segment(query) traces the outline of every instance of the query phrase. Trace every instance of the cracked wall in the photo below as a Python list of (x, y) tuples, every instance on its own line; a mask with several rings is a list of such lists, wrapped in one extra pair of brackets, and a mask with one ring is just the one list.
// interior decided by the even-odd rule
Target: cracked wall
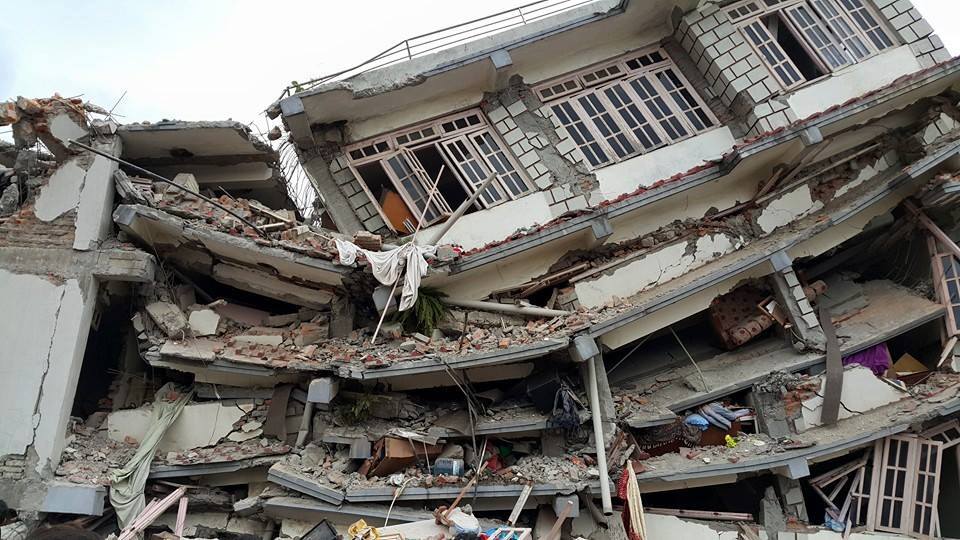
[(69, 418), (87, 337), (87, 329), (93, 315), (97, 285), (94, 279), (61, 279), (51, 275), (14, 274), (0, 269), (0, 295), (16, 310), (5, 310), (0, 316), (0, 339), (5, 345), (4, 357), (0, 365), (0, 395), (6, 396), (7, 408), (0, 430), (0, 456), (22, 455), (33, 449), (40, 458), (35, 468), (38, 473), (57, 463), (64, 444), (64, 434)]
[(708, 235), (672, 244), (625, 264), (592, 280), (576, 283), (576, 292), (581, 305), (590, 308), (597, 308), (610, 301), (614, 297), (628, 297), (680, 276), (741, 247), (742, 243), (741, 239), (721, 233)]

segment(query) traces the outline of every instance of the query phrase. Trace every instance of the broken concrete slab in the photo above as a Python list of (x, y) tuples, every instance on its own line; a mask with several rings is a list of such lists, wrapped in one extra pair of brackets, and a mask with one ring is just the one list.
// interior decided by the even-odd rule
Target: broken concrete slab
[[(227, 405), (219, 402), (197, 403), (186, 405), (181, 414), (165, 433), (158, 446), (159, 452), (180, 451), (213, 445), (233, 431), (233, 425), (254, 407), (252, 402)], [(116, 411), (109, 414), (107, 420), (108, 437), (116, 441), (134, 440), (140, 443), (148, 430), (151, 412), (148, 407), (136, 409)]]
[(148, 304), (145, 308), (150, 317), (164, 332), (168, 337), (185, 337), (188, 326), (188, 321), (179, 307), (170, 302), (165, 302), (159, 301)]
[(86, 485), (63, 482), (52, 482), (46, 486), (46, 493), (40, 510), (43, 512), (82, 515), (87, 516), (98, 516), (103, 515), (106, 495), (106, 490), (104, 486), (96, 485)]
[[(843, 372), (843, 388), (840, 398), (839, 419), (849, 418), (898, 401), (910, 394), (899, 389), (875, 376), (870, 369), (857, 365), (853, 365), (846, 368)], [(820, 420), (824, 398), (822, 397), (826, 383), (825, 376), (821, 382), (819, 395), (802, 402), (803, 427), (804, 430), (824, 424)]]
[(189, 325), (194, 336), (202, 337), (207, 336), (216, 335), (221, 316), (213, 310), (209, 309), (192, 311), (188, 319)]

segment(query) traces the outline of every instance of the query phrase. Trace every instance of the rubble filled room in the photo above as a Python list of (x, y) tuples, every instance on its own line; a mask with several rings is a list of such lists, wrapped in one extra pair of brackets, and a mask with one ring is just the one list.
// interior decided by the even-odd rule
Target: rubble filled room
[[(266, 135), (234, 120), (120, 123), (111, 112), (82, 98), (22, 96), (0, 103), (0, 124), (12, 130), (13, 143), (0, 141), (0, 289), (4, 351), (0, 358), (0, 539), (571, 540), (960, 538), (960, 179), (960, 66), (909, 0), (598, 0), (587, 2), (543, 1), (415, 39), (351, 70), (292, 85), (265, 111)], [(314, 195), (306, 205), (295, 193), (305, 187)]]

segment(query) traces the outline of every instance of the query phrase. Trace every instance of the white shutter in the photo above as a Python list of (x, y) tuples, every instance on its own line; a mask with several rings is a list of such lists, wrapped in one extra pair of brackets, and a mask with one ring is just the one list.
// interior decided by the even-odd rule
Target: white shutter
[(806, 4), (798, 4), (785, 10), (791, 21), (803, 35), (805, 44), (812, 48), (831, 70), (835, 70), (850, 64), (850, 60)]
[(869, 43), (855, 28), (854, 24), (836, 7), (833, 0), (811, 0), (811, 4), (829, 26), (851, 56), (858, 61), (870, 56), (875, 50)]
[(756, 50), (773, 74), (786, 90), (803, 82), (804, 79), (796, 67), (779, 45), (772, 37), (766, 27), (759, 19), (743, 26), (741, 30), (747, 40)]
[[(461, 136), (451, 140), (444, 140), (442, 144), (447, 154), (461, 173), (461, 177), (465, 180), (468, 185), (464, 186), (468, 193), (474, 193), (489, 175), (490, 171), (483, 162), (466, 136)], [(494, 182), (481, 194), (478, 200), (482, 206), (489, 207), (499, 204), (507, 200), (506, 196), (501, 192), (498, 184)]]

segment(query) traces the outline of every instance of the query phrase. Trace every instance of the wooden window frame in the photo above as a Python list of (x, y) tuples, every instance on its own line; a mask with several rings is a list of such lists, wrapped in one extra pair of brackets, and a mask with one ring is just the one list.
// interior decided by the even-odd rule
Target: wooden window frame
[[(946, 331), (948, 337), (960, 335), (960, 320), (954, 312), (954, 307), (960, 307), (960, 303), (954, 304), (951, 300), (949, 282), (953, 282), (959, 292), (960, 290), (960, 275), (955, 275), (953, 278), (948, 278), (943, 262), (943, 258), (948, 257), (960, 266), (960, 260), (951, 252), (941, 248), (937, 240), (928, 235), (928, 248), (932, 258), (933, 281), (939, 301), (946, 308)], [(956, 265), (953, 273), (956, 273)]]
[[(497, 170), (489, 159), (473, 141), (472, 137), (484, 132), (490, 136), (526, 188), (522, 193), (516, 194), (507, 187), (498, 173), (496, 182), (487, 189), (495, 189), (504, 198), (494, 203), (478, 199), (481, 208), (489, 208), (528, 195), (536, 190), (526, 171), (480, 109), (473, 108), (416, 125), (403, 128), (392, 133), (354, 143), (344, 148), (349, 167), (378, 212), (390, 228), (394, 228), (357, 168), (378, 161), (398, 193), (415, 217), (419, 218), (419, 210), (413, 202), (415, 198), (400, 184), (400, 180), (386, 161), (398, 153), (405, 153), (407, 163), (417, 174), (420, 185), (425, 185), (428, 194), (434, 179), (429, 178), (413, 152), (428, 145), (434, 145), (449, 169), (468, 195), (473, 193), (476, 187), (466, 179), (465, 174), (458, 164), (454, 163), (445, 143), (456, 140), (464, 140), (480, 160), (487, 173)], [(424, 227), (436, 223), (450, 213), (450, 206), (438, 192), (433, 199), (441, 210), (439, 219), (432, 219), (424, 222)], [(358, 158), (352, 155), (355, 151), (382, 144), (387, 144), (387, 149)], [(433, 134), (410, 141), (408, 135), (421, 132), (432, 128)], [(461, 120), (466, 120), (467, 126), (455, 126), (451, 129), (445, 129), (445, 124), (456, 123)]]
[[(775, 14), (824, 73), (833, 74), (897, 46), (899, 42), (888, 29), (884, 18), (868, 0), (745, 0), (724, 9), (727, 17), (739, 30), (764, 65), (785, 91), (814, 82), (802, 78), (800, 71), (771, 35), (761, 20)], [(819, 30), (823, 31), (848, 62), (835, 67), (819, 48), (812, 44), (806, 33), (798, 25), (793, 14), (799, 6), (804, 6), (813, 17)], [(798, 82), (787, 81), (775, 71), (784, 61), (773, 66), (756, 44), (746, 33), (745, 28), (758, 21), (780, 54), (786, 58), (786, 62), (802, 79)], [(859, 2), (862, 9), (878, 24), (875, 28), (883, 33), (892, 45), (882, 48), (878, 47), (867, 31), (844, 5), (845, 2)], [(854, 54), (848, 44), (854, 35), (867, 50), (867, 55)], [(761, 8), (747, 16), (741, 13), (742, 7), (751, 5)], [(853, 32), (853, 36), (841, 36), (838, 30), (842, 26)], [(828, 14), (826, 8), (830, 8), (835, 14)]]
[[(584, 154), (584, 165), (589, 169), (594, 170), (636, 157), (716, 128), (720, 123), (696, 89), (683, 74), (679, 67), (660, 46), (630, 52), (621, 56), (539, 84), (534, 88), (554, 117), (575, 141), (579, 137), (586, 142), (576, 144)], [(685, 133), (678, 136), (669, 136), (654, 110), (638, 93), (631, 84), (642, 79), (647, 81), (653, 89), (653, 98), (662, 101), (668, 112), (666, 119), (673, 118), (679, 123)], [(603, 129), (581, 103), (581, 99), (597, 100), (604, 108), (598, 116), (609, 115), (603, 122), (609, 130), (609, 119), (630, 144), (632, 150), (621, 156), (617, 153), (610, 141), (611, 135), (604, 135)], [(650, 147), (642, 142), (621, 111), (631, 105), (635, 107), (649, 126), (654, 130), (661, 143)], [(555, 107), (569, 107), (576, 115), (603, 154), (597, 155), (587, 142), (578, 128), (576, 136), (570, 131), (578, 122), (563, 122)], [(694, 100), (690, 109), (685, 109), (658, 78), (668, 71), (682, 84), (675, 92), (685, 91)], [(578, 80), (582, 87), (579, 91), (544, 98), (542, 90), (570, 80)], [(620, 75), (587, 84), (582, 80), (583, 76), (613, 65), (618, 65)], [(625, 105), (617, 107), (605, 92), (615, 87), (623, 91), (630, 99)], [(688, 117), (687, 111), (701, 111), (706, 120), (703, 128), (696, 128)], [(647, 66), (641, 63), (640, 59), (648, 60)], [(635, 120), (634, 112), (630, 111), (631, 119)], [(592, 155), (598, 163), (591, 163)]]
[[(937, 504), (939, 500), (939, 477), (942, 470), (944, 445), (940, 441), (913, 435), (895, 435), (876, 442), (872, 470), (871, 489), (868, 500), (867, 527), (871, 530), (905, 535), (917, 538), (934, 538), (939, 532), (939, 517), (937, 513)], [(886, 500), (902, 502), (900, 520), (896, 523), (881, 524), (883, 503)], [(897, 471), (903, 473), (903, 489), (902, 496), (885, 496), (887, 483), (886, 479), (889, 471)], [(930, 508), (930, 534), (926, 534), (914, 528), (914, 519), (919, 506)], [(892, 466), (888, 464), (892, 444), (895, 440), (899, 451), (905, 449), (908, 455), (903, 466), (898, 463)], [(932, 487), (932, 500), (929, 505), (924, 501), (917, 501), (918, 487), (926, 489), (931, 478), (934, 483)], [(930, 470), (930, 459), (931, 451), (936, 453), (936, 467)], [(920, 470), (925, 460), (928, 470)], [(893, 501), (889, 517), (893, 516)], [(892, 488), (896, 489), (895, 479)], [(923, 459), (925, 450), (927, 459)]]

